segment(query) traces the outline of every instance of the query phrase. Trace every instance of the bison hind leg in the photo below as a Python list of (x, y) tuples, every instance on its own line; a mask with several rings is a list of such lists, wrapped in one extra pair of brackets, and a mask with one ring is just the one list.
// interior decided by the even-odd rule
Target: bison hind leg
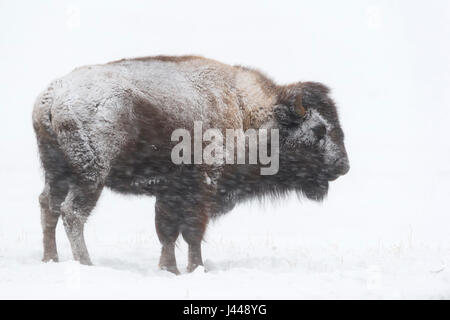
[(43, 234), (43, 243), (44, 251), (42, 260), (45, 262), (52, 261), (58, 262), (58, 257), (55, 234), (56, 227), (61, 213), (60, 208), (62, 203), (67, 195), (69, 182), (71, 178), (70, 172), (62, 154), (60, 150), (56, 145), (54, 141), (40, 140), (39, 138), (38, 143), (40, 156), (45, 173), (45, 187), (39, 197), (39, 201), (41, 210), (41, 223)]
[(64, 194), (64, 186), (58, 186), (58, 184), (53, 184), (47, 183), (39, 198), (41, 210), (41, 222), (43, 233), (43, 243), (44, 251), (42, 261), (47, 262), (51, 261), (58, 262), (58, 255), (56, 243), (56, 238), (55, 234), (56, 228), (60, 214), (59, 206), (64, 198), (61, 194)]

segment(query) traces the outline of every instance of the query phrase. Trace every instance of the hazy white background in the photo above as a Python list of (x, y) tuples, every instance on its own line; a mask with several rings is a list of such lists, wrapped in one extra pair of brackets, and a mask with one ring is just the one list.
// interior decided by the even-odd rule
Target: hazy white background
[[(188, 1), (0, 1), (0, 151), (0, 298), (276, 298), (450, 298), (450, 144), (448, 140), (450, 131), (450, 1)], [(58, 226), (59, 264), (41, 264), (41, 236), (37, 198), (43, 186), (31, 120), (32, 105), (38, 93), (52, 80), (81, 65), (100, 63), (122, 58), (159, 54), (199, 54), (228, 63), (252, 66), (264, 71), (279, 83), (307, 80), (320, 81), (330, 86), (339, 109), (351, 165), (348, 175), (332, 183), (328, 199), (322, 205), (293, 199), (277, 203), (243, 205), (210, 226), (203, 251), (209, 273), (197, 272), (176, 277), (157, 269), (160, 246), (154, 230), (154, 200), (149, 198), (123, 197), (105, 191), (87, 227), (87, 242), (95, 267), (85, 267), (71, 261), (71, 253), (62, 226)], [(185, 271), (186, 247), (181, 240), (177, 251), (179, 268)]]

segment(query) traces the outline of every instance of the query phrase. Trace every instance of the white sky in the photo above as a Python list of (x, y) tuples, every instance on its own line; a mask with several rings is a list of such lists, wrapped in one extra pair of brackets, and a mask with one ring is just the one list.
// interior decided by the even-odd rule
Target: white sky
[[(127, 57), (163, 54), (199, 54), (228, 63), (252, 66), (265, 72), (280, 83), (308, 80), (323, 82), (331, 87), (339, 108), (351, 165), (349, 174), (332, 183), (328, 199), (321, 205), (294, 199), (271, 206), (267, 215), (244, 204), (212, 226), (205, 256), (222, 262), (221, 239), (235, 241), (227, 259), (239, 262), (235, 256), (239, 249), (266, 254), (264, 245), (254, 249), (249, 243), (259, 234), (268, 234), (295, 247), (306, 249), (321, 245), (330, 245), (344, 253), (351, 248), (367, 252), (371, 262), (370, 249), (381, 246), (405, 248), (404, 243), (416, 251), (418, 242), (433, 248), (432, 254), (439, 262), (450, 241), (449, 224), (450, 138), (450, 1), (360, 1), (131, 1), (0, 1), (0, 178), (0, 255), (21, 264), (17, 278), (22, 278), (21, 268), (28, 268), (28, 261), (39, 262), (41, 232), (37, 198), (43, 186), (31, 120), (31, 112), (34, 100), (50, 81), (81, 65), (99, 63)], [(153, 205), (142, 198), (116, 196), (106, 192), (87, 228), (87, 237), (94, 261), (110, 256), (119, 257), (115, 245), (102, 250), (100, 238), (109, 245), (115, 241), (122, 252), (127, 252), (129, 245), (120, 247), (121, 239), (144, 234), (152, 239), (135, 257), (124, 253), (123, 261), (139, 261), (143, 269), (156, 264), (159, 248), (152, 223)], [(420, 292), (420, 275), (409, 278), (406, 273), (401, 280)], [(410, 266), (406, 257), (393, 274), (394, 279)], [(427, 282), (432, 289), (438, 285), (448, 294), (447, 284), (434, 277), (434, 282)], [(71, 259), (60, 225), (58, 241), (66, 244), (63, 257)], [(313, 249), (310, 255), (326, 262), (329, 255)], [(46, 280), (50, 274), (45, 266), (39, 266), (42, 275), (33, 278)], [(427, 259), (414, 253), (419, 265)], [(275, 277), (272, 286), (286, 286)], [(318, 284), (312, 279), (312, 285), (304, 290), (314, 290)], [(128, 270), (132, 266), (121, 262), (119, 267)], [(148, 248), (153, 264), (145, 260)], [(124, 219), (122, 214), (132, 214), (133, 219)], [(300, 280), (305, 279), (311, 279), (309, 270)], [(339, 287), (331, 284), (332, 293)], [(17, 268), (6, 268), (8, 274)], [(256, 258), (255, 269), (261, 268)]]

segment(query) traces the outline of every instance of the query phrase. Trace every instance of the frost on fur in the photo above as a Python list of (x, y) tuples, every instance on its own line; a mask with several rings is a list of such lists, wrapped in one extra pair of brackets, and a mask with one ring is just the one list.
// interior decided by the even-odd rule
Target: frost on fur
[[(44, 261), (58, 259), (54, 234), (57, 220), (61, 216), (75, 259), (85, 264), (91, 263), (83, 235), (84, 225), (105, 186), (120, 193), (156, 196), (156, 230), (162, 245), (160, 268), (178, 273), (173, 246), (180, 234), (189, 245), (188, 270), (192, 271), (203, 262), (201, 254), (201, 242), (209, 220), (230, 211), (238, 203), (251, 198), (281, 197), (292, 191), (319, 202), (327, 195), (329, 182), (346, 173), (349, 166), (335, 104), (328, 95), (328, 89), (320, 83), (300, 82), (285, 86), (278, 85), (258, 71), (240, 66), (229, 66), (213, 60), (192, 56), (172, 57), (160, 56), (122, 60), (106, 64), (82, 67), (54, 82), (38, 97), (33, 112), (33, 122), (45, 175), (46, 185), (41, 197), (41, 211), (44, 233)], [(171, 161), (171, 152), (175, 142), (171, 140), (172, 133), (180, 128), (193, 134), (195, 122), (202, 122), (202, 130), (216, 129), (225, 136), (226, 130), (277, 129), (279, 133), (279, 169), (275, 175), (260, 175), (262, 162), (238, 164), (212, 164), (206, 163), (176, 164)], [(224, 152), (227, 157), (237, 156)]]

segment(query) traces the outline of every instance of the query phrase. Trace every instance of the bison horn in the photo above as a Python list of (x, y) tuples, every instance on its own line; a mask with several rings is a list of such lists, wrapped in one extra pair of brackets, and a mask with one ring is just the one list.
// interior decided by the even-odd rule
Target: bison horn
[(303, 106), (302, 101), (302, 92), (300, 91), (299, 95), (298, 93), (295, 102), (295, 110), (298, 115), (303, 118), (306, 114), (306, 110)]

